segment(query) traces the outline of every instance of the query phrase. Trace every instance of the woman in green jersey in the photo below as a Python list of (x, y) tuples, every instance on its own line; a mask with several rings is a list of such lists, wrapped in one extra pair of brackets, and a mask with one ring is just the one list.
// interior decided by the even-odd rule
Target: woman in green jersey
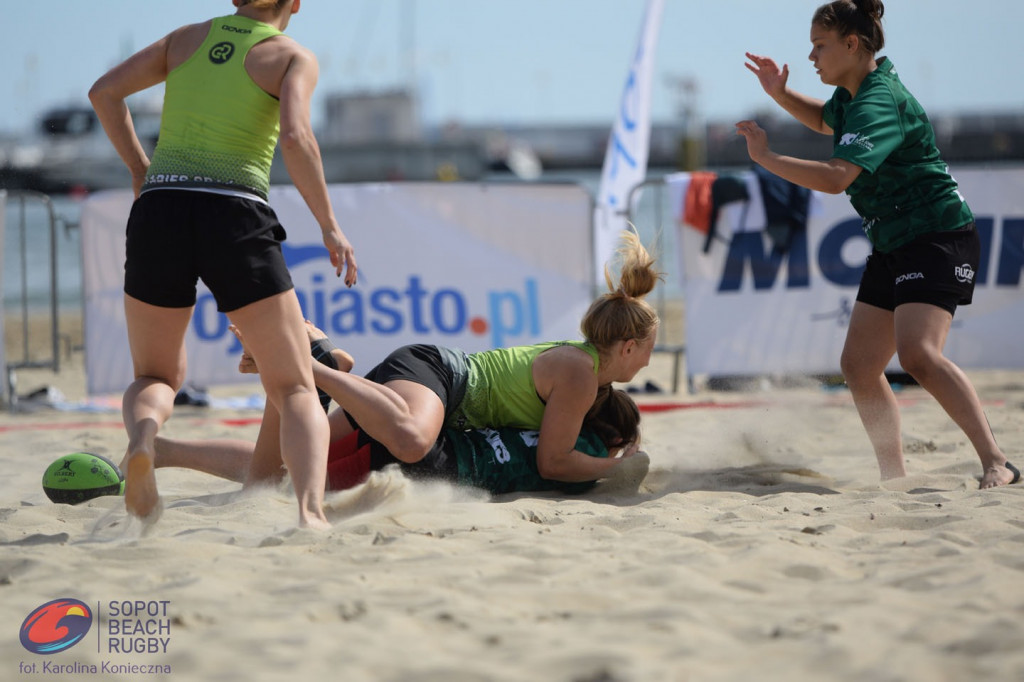
[[(222, 311), (247, 335), (254, 357), (270, 359), (260, 379), (281, 420), (279, 452), (289, 470), (298, 500), (300, 526), (327, 527), (321, 506), (330, 425), (318, 405), (301, 311), (280, 247), (285, 233), (267, 202), (270, 165), (278, 139), (289, 174), (319, 224), (333, 266), (350, 287), (357, 280), (354, 252), (338, 224), (329, 201), (318, 148), (310, 125), (310, 102), (319, 72), (314, 54), (283, 34), (301, 0), (234, 0), (237, 13), (179, 28), (111, 69), (90, 89), (90, 99), (111, 142), (131, 172), (136, 197), (126, 230), (125, 310), (135, 378), (123, 397), (123, 414), (129, 442), (124, 460), (127, 511), (138, 517), (153, 519), (160, 508), (154, 472), (154, 438), (169, 415), (186, 371), (184, 337), (196, 298), (195, 286), (199, 277), (208, 285)], [(141, 147), (125, 102), (129, 95), (165, 82), (164, 102), (159, 140), (151, 161)]]
[(861, 282), (841, 358), (841, 367), (876, 455), (883, 480), (905, 475), (898, 406), (883, 372), (895, 353), (904, 369), (935, 398), (970, 440), (983, 465), (982, 489), (1018, 482), (1020, 475), (997, 445), (973, 386), (963, 372), (942, 353), (956, 307), (971, 303), (980, 250), (973, 216), (937, 151), (934, 132), (922, 107), (900, 82), (890, 59), (874, 55), (885, 45), (881, 20), (885, 9), (881, 0), (840, 0), (820, 6), (813, 15), (810, 33), (812, 47), (809, 57), (823, 83), (836, 87), (829, 101), (821, 101), (789, 89), (787, 64), (780, 69), (772, 59), (747, 53), (747, 68), (757, 76), (765, 92), (796, 119), (814, 131), (834, 136), (833, 158), (822, 162), (779, 155), (769, 148), (766, 134), (753, 120), (737, 123), (737, 134), (744, 136), (751, 159), (775, 174), (801, 186), (833, 194), (845, 191), (859, 215), (872, 248)]

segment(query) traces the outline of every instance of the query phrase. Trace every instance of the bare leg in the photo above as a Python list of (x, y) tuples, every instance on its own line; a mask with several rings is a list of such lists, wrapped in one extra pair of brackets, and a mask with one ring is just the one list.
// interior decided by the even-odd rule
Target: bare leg
[(882, 481), (907, 475), (903, 455), (899, 411), (895, 396), (884, 374), (885, 369), (895, 352), (893, 312), (858, 302), (854, 306), (841, 359), (842, 372), (849, 387), (862, 422), (875, 452)]
[(129, 342), (134, 368), (135, 379), (125, 392), (122, 402), (122, 416), (128, 436), (128, 445), (121, 467), (125, 474), (125, 507), (130, 514), (145, 519), (158, 510), (159, 496), (154, 472), (155, 440), (159, 429), (172, 413), (175, 395), (183, 383), (186, 367), (184, 337), (192, 312), (191, 308), (164, 308), (150, 305), (125, 295), (125, 309)]
[(244, 482), (251, 461), (254, 447), (253, 442), (238, 439), (182, 440), (158, 436), (155, 441), (155, 468), (177, 467), (191, 469), (237, 482)]
[[(405, 380), (395, 380), (382, 385), (348, 373), (333, 370), (318, 363), (314, 370), (317, 385), (353, 417), (365, 433), (382, 444), (398, 459), (409, 463), (421, 460), (431, 449), (439, 436), (444, 420), (444, 406), (435, 392), (420, 384)], [(343, 436), (344, 425), (338, 424), (337, 436)]]
[(920, 302), (900, 305), (895, 312), (895, 337), (901, 365), (924, 388), (933, 396), (969, 439), (984, 467), (981, 489), (1009, 484), (1014, 474), (1005, 466), (1007, 460), (995, 440), (974, 387), (960, 368), (942, 354), (953, 315), (938, 307)]
[(248, 471), (243, 478), (245, 488), (261, 485), (276, 483), (282, 479), (286, 467), (282, 455), (283, 442), (281, 428), (281, 419), (276, 407), (268, 399), (264, 412), (257, 438), (256, 443), (251, 445), (252, 449), (252, 455)]
[[(297, 298), (293, 290), (251, 304), (230, 313), (229, 317), (245, 337), (247, 346), (259, 368), (261, 380), (267, 395), (280, 417), (280, 428), (277, 453), (288, 469), (299, 504), (299, 521), (302, 526), (328, 528), (329, 524), (322, 510), (329, 434), (328, 423), (314, 388), (308, 338)], [(260, 450), (254, 458), (253, 465), (259, 467), (261, 472), (270, 470), (269, 455)]]

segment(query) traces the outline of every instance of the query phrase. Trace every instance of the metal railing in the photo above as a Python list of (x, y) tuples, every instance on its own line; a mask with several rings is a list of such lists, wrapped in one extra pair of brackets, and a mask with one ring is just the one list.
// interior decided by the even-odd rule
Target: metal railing
[[(653, 249), (659, 258), (665, 258), (666, 252), (663, 236), (666, 225), (664, 208), (665, 204), (664, 194), (666, 185), (664, 178), (655, 178), (642, 181), (630, 189), (626, 204), (627, 208), (626, 217), (633, 224), (639, 223), (637, 209), (640, 203), (639, 196), (644, 190), (651, 190), (654, 196), (652, 221), (654, 226)], [(678, 393), (686, 344), (682, 341), (670, 342), (665, 339), (666, 331), (664, 321), (659, 331), (659, 337), (653, 350), (654, 353), (669, 354), (673, 356), (672, 373), (672, 393)], [(654, 291), (653, 301), (660, 318), (666, 321), (668, 302), (665, 293), (665, 286), (658, 286)], [(688, 390), (692, 389), (688, 382)], [(668, 224), (671, 224), (671, 215)]]
[[(17, 217), (13, 224), (8, 222), (5, 229), (18, 231), (18, 281), (20, 285), (17, 300), (20, 317), (21, 349), (20, 358), (10, 358), (5, 346), (5, 357), (0, 358), (3, 366), (7, 390), (7, 403), (10, 411), (17, 411), (18, 402), (16, 372), (22, 369), (48, 369), (56, 373), (60, 368), (60, 348), (58, 258), (57, 226), (62, 220), (58, 215), (49, 196), (35, 191), (13, 190), (0, 193), (0, 208), (6, 211), (9, 218), (15, 212)], [(50, 358), (32, 359), (31, 349), (28, 277), (29, 273), (27, 205), (34, 202), (40, 204), (45, 212), (48, 223), (49, 243), (48, 273), (49, 287), (49, 334)], [(10, 319), (9, 309), (3, 312)], [(5, 291), (5, 298), (11, 299)]]

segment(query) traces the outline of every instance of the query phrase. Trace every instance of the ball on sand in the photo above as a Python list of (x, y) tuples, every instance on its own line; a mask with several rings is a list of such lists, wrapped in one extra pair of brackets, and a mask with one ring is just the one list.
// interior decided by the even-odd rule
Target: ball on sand
[(118, 466), (103, 456), (81, 452), (75, 452), (59, 458), (49, 465), (43, 475), (42, 481), (43, 489), (48, 498), (55, 503), (76, 504), (101, 496), (110, 495), (124, 495), (124, 477)]

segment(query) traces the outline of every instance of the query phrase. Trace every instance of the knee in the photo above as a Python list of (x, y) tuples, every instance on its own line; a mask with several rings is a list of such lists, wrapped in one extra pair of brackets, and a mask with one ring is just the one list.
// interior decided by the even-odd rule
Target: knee
[(397, 459), (406, 463), (414, 463), (423, 459), (433, 446), (436, 439), (432, 439), (415, 428), (407, 427), (398, 427), (393, 430), (386, 442), (389, 452)]
[(181, 389), (184, 384), (185, 376), (185, 370), (165, 375), (159, 375), (155, 373), (138, 373), (135, 380), (137, 386), (150, 386), (163, 384), (170, 388), (175, 394)]
[(840, 369), (845, 382), (850, 386), (854, 388), (863, 383), (876, 378), (874, 370), (865, 363), (861, 357), (845, 348), (840, 358)]
[(930, 352), (926, 347), (917, 345), (898, 348), (898, 359), (902, 368), (919, 382), (926, 379), (937, 366), (942, 356)]

